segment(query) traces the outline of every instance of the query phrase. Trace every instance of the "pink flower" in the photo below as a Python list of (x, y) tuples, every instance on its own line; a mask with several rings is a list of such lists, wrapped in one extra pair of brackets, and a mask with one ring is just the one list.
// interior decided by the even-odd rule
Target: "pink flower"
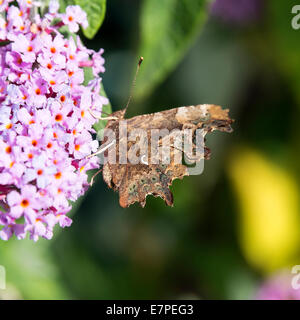
[(33, 158), (32, 163), (32, 168), (28, 168), (25, 173), (24, 176), (24, 182), (27, 183), (36, 180), (36, 184), (38, 188), (43, 189), (47, 187), (51, 182), (56, 171), (56, 169), (54, 165), (49, 165), (47, 162), (46, 154), (44, 153), (40, 155)]
[[(22, 240), (28, 233), (35, 242), (40, 237), (51, 239), (55, 224), (64, 227), (70, 226), (72, 221), (67, 215), (71, 208), (70, 201), (75, 201), (88, 189), (87, 170), (98, 168), (98, 157), (85, 158), (97, 149), (99, 143), (91, 137), (94, 132), (92, 125), (97, 121), (90, 114), (89, 109), (93, 108), (94, 114), (101, 115), (102, 105), (109, 101), (100, 95), (101, 79), (97, 72), (104, 72), (102, 51), (97, 53), (84, 47), (79, 40), (65, 39), (59, 31), (60, 26), (67, 24), (72, 32), (78, 30), (78, 25), (87, 26), (86, 14), (77, 6), (67, 7), (65, 15), (58, 13), (58, 1), (52, 0), (49, 4), (49, 12), (43, 17), (36, 15), (32, 18), (31, 3), (24, 0), (18, 0), (9, 6), (10, 1), (3, 0), (0, 5), (0, 12), (7, 11), (6, 17), (0, 18), (0, 39), (11, 41), (0, 49), (0, 205), (3, 210), (0, 214), (0, 239), (7, 240), (13, 235)], [(83, 67), (86, 62), (92, 67), (95, 77), (87, 86), (83, 86), (84, 76)], [(60, 20), (58, 24), (52, 23), (56, 17)]]
[(47, 81), (49, 88), (50, 88), (55, 92), (57, 93), (62, 90), (63, 86), (63, 84), (67, 82), (68, 78), (67, 73), (64, 71), (52, 72), (45, 68), (40, 71), (42, 77)]
[(295, 275), (289, 272), (284, 271), (274, 275), (265, 281), (261, 286), (258, 291), (256, 295), (256, 300), (300, 300), (300, 289), (292, 288), (292, 279)]
[(24, 22), (23, 18), (24, 12), (17, 7), (12, 5), (13, 6), (8, 7), (7, 12), (7, 18), (9, 22), (9, 26), (14, 27), (16, 27), (19, 31), (20, 29), (20, 27), (24, 26)]
[(93, 55), (93, 72), (94, 76), (96, 76), (100, 73), (101, 73), (105, 72), (104, 63), (104, 57), (103, 59), (102, 55), (104, 51), (103, 49), (99, 49), (101, 50), (97, 53)]
[(92, 140), (91, 135), (86, 131), (82, 132), (80, 136), (79, 136), (75, 139), (69, 144), (69, 152), (73, 154), (75, 159), (81, 159), (92, 153), (96, 151), (98, 147), (98, 141), (96, 140)]
[(56, 14), (58, 12), (59, 6), (59, 1), (57, 0), (51, 0), (49, 3), (49, 13), (52, 14)]
[(7, 241), (14, 233), (16, 235), (17, 239), (24, 239), (26, 235), (26, 233), (24, 229), (24, 225), (17, 224), (13, 223), (9, 224), (6, 224), (2, 230), (0, 232), (0, 238)]
[[(13, 82), (13, 79), (17, 79), (17, 77), (19, 77), (19, 79), (22, 74), (26, 73), (26, 74), (30, 73), (32, 67), (32, 63), (30, 62), (25, 62), (23, 54), (15, 51), (11, 51), (6, 54), (6, 62), (8, 66), (12, 69), (16, 71), (16, 74), (10, 74), (9, 76), (9, 80)], [(16, 77), (11, 77), (14, 76)]]
[(10, 37), (10, 40), (12, 40), (12, 51), (16, 52), (21, 53), (21, 57), (23, 61), (29, 63), (33, 63), (36, 59), (35, 49), (37, 51), (38, 48), (35, 48), (36, 42), (31, 41), (30, 39), (22, 34), (18, 34), (17, 36)]
[(9, 215), (14, 219), (18, 219), (24, 214), (30, 219), (35, 216), (34, 215), (34, 209), (39, 209), (39, 208), (36, 197), (36, 187), (32, 185), (25, 185), (21, 190), (21, 194), (16, 191), (11, 191), (7, 196), (7, 203), (10, 207), (10, 211)]
[(3, 11), (7, 10), (9, 3), (13, 1), (14, 0), (2, 0), (0, 3), (0, 12), (4, 12)]
[(65, 43), (64, 39), (63, 39), (62, 35), (58, 34), (53, 38), (51, 35), (44, 36), (43, 39), (44, 49), (43, 47), (42, 51), (45, 57), (51, 58), (54, 63), (63, 68), (64, 67), (66, 62), (65, 51), (64, 47)]
[(79, 24), (83, 26), (83, 28), (87, 28), (88, 27), (87, 16), (85, 12), (77, 5), (73, 6), (68, 6), (66, 10), (66, 14), (64, 15), (62, 20), (69, 28), (71, 32), (77, 32), (79, 29)]
[(7, 38), (7, 32), (6, 30), (7, 24), (6, 20), (0, 17), (0, 40), (6, 40)]

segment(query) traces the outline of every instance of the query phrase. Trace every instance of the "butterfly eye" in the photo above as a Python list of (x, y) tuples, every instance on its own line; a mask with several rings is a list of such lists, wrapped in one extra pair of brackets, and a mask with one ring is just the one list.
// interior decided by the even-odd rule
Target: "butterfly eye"
[(158, 181), (158, 178), (156, 176), (152, 176), (151, 179), (152, 182), (154, 183)]

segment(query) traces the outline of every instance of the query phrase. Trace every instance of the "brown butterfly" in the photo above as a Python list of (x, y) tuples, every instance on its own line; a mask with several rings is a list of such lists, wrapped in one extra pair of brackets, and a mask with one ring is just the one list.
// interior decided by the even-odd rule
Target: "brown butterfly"
[[(176, 108), (155, 113), (142, 115), (131, 118), (125, 119), (126, 108), (116, 112), (104, 119), (108, 120), (104, 130), (104, 137), (114, 136), (102, 144), (100, 150), (95, 154), (102, 154), (105, 160), (103, 164), (103, 177), (108, 186), (119, 192), (119, 204), (125, 208), (137, 201), (144, 207), (147, 195), (151, 195), (162, 198), (168, 206), (173, 206), (173, 196), (169, 188), (174, 179), (181, 179), (185, 176), (190, 174), (189, 166), (181, 161), (183, 155), (190, 154), (187, 158), (192, 163), (196, 164), (205, 159), (209, 159), (210, 151), (204, 144), (204, 138), (206, 134), (215, 130), (227, 132), (232, 132), (231, 125), (233, 121), (228, 115), (228, 109), (224, 110), (219, 106), (209, 104), (190, 106)], [(193, 156), (195, 148), (199, 146), (195, 142), (196, 133), (201, 138), (197, 155)], [(189, 147), (191, 152), (187, 152), (184, 147), (184, 140)], [(189, 143), (182, 138), (189, 132)], [(122, 128), (126, 128), (126, 134), (121, 133)], [(152, 134), (158, 132), (158, 136)]]

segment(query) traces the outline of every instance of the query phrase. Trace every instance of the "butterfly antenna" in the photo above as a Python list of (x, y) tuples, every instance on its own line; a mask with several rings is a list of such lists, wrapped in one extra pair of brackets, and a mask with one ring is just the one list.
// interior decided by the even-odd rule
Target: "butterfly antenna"
[(131, 86), (130, 95), (127, 103), (125, 109), (125, 113), (132, 99), (133, 93), (136, 83), (137, 76), (141, 65), (144, 59), (143, 57), (140, 57), (137, 67), (135, 75)]

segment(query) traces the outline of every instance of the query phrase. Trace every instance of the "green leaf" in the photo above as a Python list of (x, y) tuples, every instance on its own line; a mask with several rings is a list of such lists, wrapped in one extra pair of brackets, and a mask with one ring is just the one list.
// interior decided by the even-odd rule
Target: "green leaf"
[[(300, 30), (293, 29), (292, 20), (295, 19), (299, 22), (299, 17), (297, 20), (297, 16), (300, 12), (296, 11), (298, 13), (292, 13), (292, 8), (298, 4), (293, 4), (289, 1), (271, 1), (268, 7), (270, 13), (268, 21), (269, 22), (268, 29), (269, 34), (262, 34), (263, 39), (260, 41), (265, 44), (265, 52), (269, 53), (268, 57), (271, 61), (275, 59), (277, 64), (282, 72), (286, 75), (294, 91), (296, 97), (300, 102), (300, 72), (299, 74), (300, 62), (299, 58), (300, 50), (300, 41), (299, 43)], [(274, 50), (269, 50), (271, 46)]]
[(87, 14), (89, 25), (86, 29), (83, 29), (83, 33), (87, 38), (92, 39), (96, 34), (103, 22), (105, 16), (106, 8), (106, 0), (75, 0), (75, 4), (79, 5)]
[(63, 27), (59, 28), (59, 32), (62, 34), (64, 38), (69, 39), (72, 37), (76, 44), (77, 41), (76, 34), (73, 33), (68, 30), (70, 29), (66, 26), (61, 26)]
[(153, 88), (164, 80), (168, 74), (173, 70), (183, 57), (185, 53), (192, 44), (202, 28), (206, 19), (207, 0), (143, 0), (142, 10), (140, 23), (141, 33), (141, 42), (139, 50), (140, 55), (144, 57), (144, 62), (140, 72), (137, 84), (136, 96), (140, 98), (150, 93)]
[[(98, 139), (101, 138), (102, 134), (101, 132), (104, 127), (105, 127), (107, 123), (108, 122), (104, 120), (100, 120), (93, 126), (94, 128), (97, 132)], [(103, 113), (103, 117), (105, 117), (110, 114), (112, 113), (112, 108), (110, 103), (106, 104), (108, 105), (103, 106), (102, 111)], [(102, 96), (107, 97), (104, 89), (102, 84), (100, 92), (101, 97)]]
[(87, 86), (89, 82), (93, 79), (94, 79), (94, 77), (93, 72), (91, 67), (83, 67), (84, 73), (84, 80), (83, 85), (86, 86)]
[[(91, 67), (84, 67), (84, 83), (83, 83), (85, 86), (88, 85), (89, 81), (93, 79), (94, 77)], [(101, 131), (105, 126), (107, 122), (108, 121), (100, 120), (93, 126), (94, 128), (97, 132), (98, 138), (101, 138)], [(102, 110), (104, 114), (103, 113), (103, 117), (105, 117), (110, 114), (112, 113), (112, 108), (110, 103), (106, 105), (104, 105)], [(107, 96), (103, 87), (103, 83), (100, 90), (100, 95), (106, 97), (108, 97)]]

